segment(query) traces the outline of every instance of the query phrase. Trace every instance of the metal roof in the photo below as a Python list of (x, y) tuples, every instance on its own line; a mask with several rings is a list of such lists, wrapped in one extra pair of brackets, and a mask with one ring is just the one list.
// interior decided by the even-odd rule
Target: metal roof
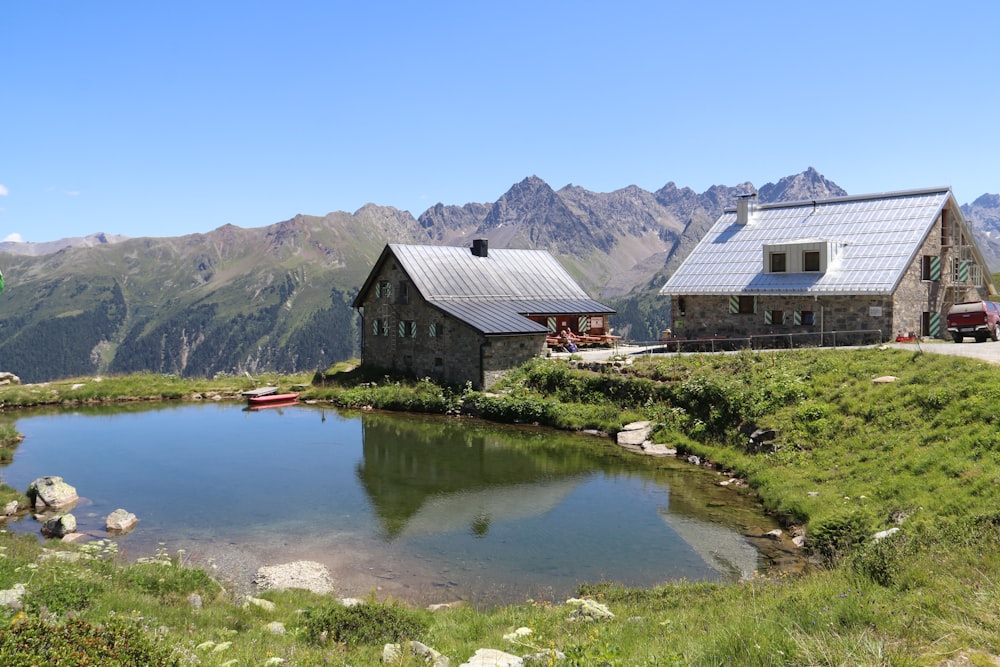
[(457, 318), (485, 334), (545, 333), (545, 326), (529, 320), (525, 315), (592, 314), (609, 314), (615, 312), (605, 305), (591, 299), (550, 253), (543, 250), (509, 249), (489, 249), (486, 257), (476, 256), (466, 247), (389, 244), (386, 249), (391, 251), (423, 298), (432, 306)]
[[(940, 188), (812, 201), (760, 205), (755, 208), (748, 224), (738, 224), (735, 208), (725, 211), (660, 291), (661, 295), (794, 294), (891, 294), (912, 262), (940, 212), (952, 197), (949, 188)], [(824, 273), (765, 273), (764, 268), (764, 244), (800, 243), (808, 240), (834, 242), (840, 249), (839, 256)], [(952, 206), (958, 216), (958, 206)]]

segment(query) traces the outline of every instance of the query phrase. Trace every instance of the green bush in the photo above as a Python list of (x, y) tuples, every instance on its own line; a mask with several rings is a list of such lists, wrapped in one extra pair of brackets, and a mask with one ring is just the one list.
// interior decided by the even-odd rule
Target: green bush
[(821, 558), (825, 564), (832, 566), (851, 553), (864, 542), (868, 533), (868, 523), (865, 517), (857, 511), (832, 516), (822, 520), (813, 525), (810, 530), (809, 545), (810, 551)]
[(49, 623), (38, 618), (19, 616), (9, 626), (0, 630), (0, 663), (8, 667), (99, 665), (106, 667), (133, 667), (137, 665), (152, 667), (173, 667), (179, 665), (178, 658), (172, 657), (169, 648), (157, 644), (138, 627), (120, 618), (112, 618), (101, 625), (94, 625), (80, 619), (72, 619), (63, 624)]
[(415, 638), (426, 630), (427, 622), (420, 613), (394, 604), (373, 602), (368, 602), (349, 607), (337, 604), (306, 609), (304, 613), (306, 638), (315, 643), (333, 641), (351, 646), (364, 645), (378, 645)]
[(855, 551), (851, 559), (854, 570), (859, 574), (882, 586), (890, 587), (897, 584), (907, 561), (913, 554), (914, 550), (909, 539), (901, 531), (878, 541), (866, 544)]

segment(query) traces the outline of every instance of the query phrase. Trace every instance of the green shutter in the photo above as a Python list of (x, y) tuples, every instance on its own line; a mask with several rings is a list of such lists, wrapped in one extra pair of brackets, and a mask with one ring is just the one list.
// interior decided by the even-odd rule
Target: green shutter
[(378, 319), (374, 319), (372, 323), (373, 334), (374, 336), (378, 336), (380, 332), (380, 322)]
[(793, 326), (801, 326), (802, 320), (802, 311), (798, 310), (793, 312)]
[(547, 317), (547, 327), (550, 333), (555, 333), (557, 330), (557, 322), (556, 317)]
[(406, 337), (406, 321), (400, 320), (398, 324), (398, 333), (399, 337)]
[(930, 259), (930, 280), (935, 281), (939, 281), (941, 278), (941, 260), (939, 256), (932, 256)]
[(932, 337), (938, 337), (941, 332), (941, 316), (939, 312), (931, 312), (929, 315), (929, 329), (928, 334)]
[(577, 331), (580, 333), (585, 333), (589, 331), (590, 326), (589, 321), (589, 317), (585, 315), (581, 315), (578, 320), (578, 327)]
[(729, 298), (729, 313), (734, 314), (739, 313), (739, 297), (736, 295), (731, 295)]
[(377, 298), (381, 298), (381, 286), (382, 286), (381, 282), (376, 282), (375, 287), (375, 297)]
[(768, 325), (772, 324), (772, 311), (770, 310), (765, 310), (764, 313), (764, 324)]
[(429, 324), (428, 329), (428, 336), (431, 337), (436, 337), (437, 333), (437, 327), (436, 323), (431, 323)]

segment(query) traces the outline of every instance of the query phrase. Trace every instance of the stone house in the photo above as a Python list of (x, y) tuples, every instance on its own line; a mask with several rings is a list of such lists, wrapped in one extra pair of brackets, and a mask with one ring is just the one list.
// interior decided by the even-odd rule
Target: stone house
[(489, 387), (511, 369), (547, 352), (547, 336), (566, 327), (578, 333), (606, 334), (611, 308), (591, 299), (549, 252), (541, 250), (489, 249), (487, 240), (476, 239), (471, 248), (463, 247), (387, 244), (352, 305), (360, 311), (362, 322), (362, 366), (399, 372), (418, 377), (427, 377), (456, 386), (469, 382), (475, 390)]
[(804, 201), (757, 205), (753, 195), (740, 198), (736, 207), (726, 210), (659, 292), (672, 299), (672, 336), (686, 338), (760, 337), (764, 345), (836, 344), (917, 336), (947, 338), (944, 317), (953, 303), (987, 298), (997, 293), (993, 280), (950, 188), (940, 188)]

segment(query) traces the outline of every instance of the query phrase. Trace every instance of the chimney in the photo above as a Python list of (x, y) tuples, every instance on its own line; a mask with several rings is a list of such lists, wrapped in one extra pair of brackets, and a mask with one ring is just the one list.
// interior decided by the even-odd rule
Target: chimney
[(486, 258), (488, 255), (488, 239), (474, 239), (471, 251), (474, 256)]
[(750, 220), (754, 211), (754, 206), (757, 195), (756, 192), (737, 196), (737, 225), (746, 225)]

